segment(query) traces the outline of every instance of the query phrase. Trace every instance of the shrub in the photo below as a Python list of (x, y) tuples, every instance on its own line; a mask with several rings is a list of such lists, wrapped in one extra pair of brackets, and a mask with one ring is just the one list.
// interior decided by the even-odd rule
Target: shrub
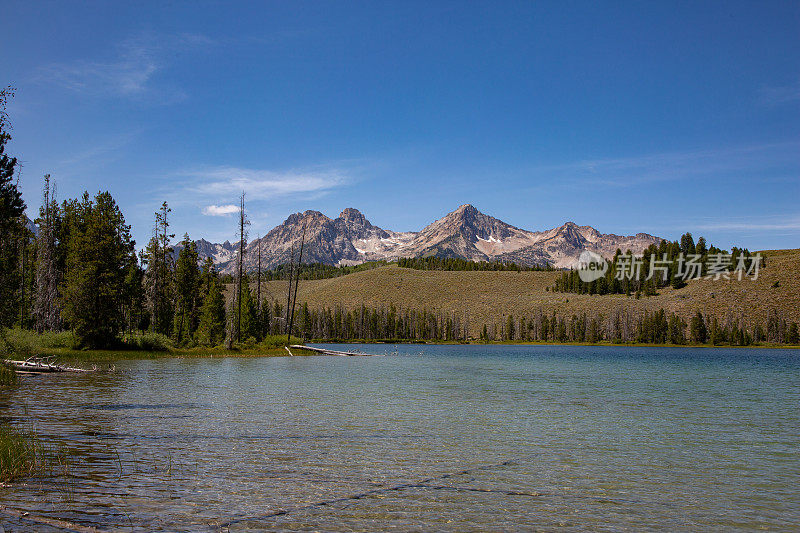
[[(288, 343), (286, 342), (287, 338), (286, 335), (266, 335), (258, 345), (259, 347), (264, 348), (282, 348)], [(302, 340), (293, 336), (289, 344), (302, 344)]]
[(19, 359), (24, 359), (47, 350), (55, 348), (75, 348), (75, 339), (73, 335), (70, 331), (37, 333), (34, 331), (17, 328), (13, 328), (0, 332), (0, 349), (12, 356)]
[(125, 337), (123, 344), (124, 349), (148, 351), (168, 351), (174, 347), (169, 337), (162, 334), (147, 332)]

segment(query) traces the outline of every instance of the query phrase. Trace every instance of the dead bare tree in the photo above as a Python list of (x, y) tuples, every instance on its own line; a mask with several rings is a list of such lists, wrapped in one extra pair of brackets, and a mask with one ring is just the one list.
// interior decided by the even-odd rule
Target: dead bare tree
[(285, 324), (285, 332), (287, 333), (287, 337), (290, 336), (289, 323), (292, 292), (292, 286), (294, 266), (294, 243), (291, 244), (290, 252), (289, 271), (288, 278), (287, 301), (284, 324)]
[(263, 327), (262, 320), (263, 316), (262, 311), (261, 280), (262, 264), (262, 258), (260, 237), (257, 233), (256, 241), (257, 245), (257, 307), (259, 330), (259, 335), (261, 335)]
[(298, 287), (299, 285), (300, 269), (302, 262), (302, 257), (307, 225), (308, 224), (304, 224), (299, 252), (297, 274), (295, 277), (295, 282), (294, 293), (291, 304), (291, 312), (289, 324), (289, 333), (287, 337), (287, 342), (290, 342), (290, 338), (293, 325), (295, 307)]
[(40, 209), (39, 232), (37, 239), (38, 257), (36, 273), (36, 290), (34, 298), (34, 311), (35, 321), (37, 332), (58, 330), (60, 323), (60, 311), (58, 305), (58, 269), (56, 263), (56, 231), (55, 227), (58, 205), (57, 205), (55, 184), (51, 184), (51, 178), (48, 173), (44, 178), (42, 205)]
[(237, 273), (235, 289), (236, 306), (237, 310), (236, 331), (236, 340), (241, 343), (241, 328), (242, 306), (243, 277), (244, 271), (245, 245), (247, 237), (246, 227), (250, 224), (245, 211), (245, 194), (243, 191), (240, 198), (239, 219), (239, 249), (237, 257)]

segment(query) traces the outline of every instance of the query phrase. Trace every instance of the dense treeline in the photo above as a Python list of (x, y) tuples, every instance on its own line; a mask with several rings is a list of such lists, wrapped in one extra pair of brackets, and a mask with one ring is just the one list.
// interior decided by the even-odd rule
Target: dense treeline
[(7, 325), (17, 317), (20, 310), (20, 302), (25, 298), (20, 289), (24, 286), (23, 281), (24, 264), (26, 257), (26, 249), (31, 235), (25, 224), (25, 204), (16, 183), (15, 174), (17, 167), (17, 159), (6, 153), (6, 147), (11, 138), (6, 108), (7, 99), (13, 96), (13, 89), (9, 87), (0, 91), (0, 327)]
[(400, 309), (392, 305), (379, 308), (371, 308), (363, 305), (356, 309), (349, 310), (339, 306), (323, 309), (312, 309), (305, 303), (301, 306), (297, 328), (297, 334), (305, 338), (324, 340), (375, 340), (388, 339), (410, 341), (417, 340), (464, 341), (468, 340), (468, 314), (450, 313), (439, 310)]
[[(744, 273), (753, 273), (755, 268), (755, 256), (747, 249), (733, 247), (730, 253), (712, 245), (708, 246), (705, 239), (701, 236), (695, 244), (691, 233), (684, 233), (679, 242), (662, 240), (658, 245), (652, 244), (644, 251), (640, 259), (632, 260), (633, 254), (628, 250), (625, 254), (618, 248), (603, 277), (590, 282), (582, 281), (578, 271), (574, 269), (564, 272), (555, 282), (553, 291), (586, 294), (631, 294), (648, 296), (656, 295), (659, 288), (670, 286), (676, 289), (686, 286), (686, 280), (724, 272), (728, 273), (740, 270)], [(760, 255), (757, 269), (766, 266), (766, 259)]]
[(473, 261), (460, 258), (432, 256), (427, 257), (405, 258), (398, 259), (398, 266), (405, 268), (421, 270), (458, 271), (533, 271), (554, 270), (551, 266), (547, 265), (543, 266), (531, 266), (519, 265), (513, 262), (499, 261), (488, 262), (486, 261)]
[(687, 322), (679, 315), (660, 309), (654, 312), (635, 313), (621, 306), (608, 314), (559, 316), (554, 313), (548, 316), (540, 310), (532, 315), (516, 318), (509, 314), (503, 323), (485, 326), (479, 335), (482, 340), (576, 342), (594, 343), (598, 342), (691, 345), (692, 344), (735, 345), (742, 346), (766, 342), (777, 344), (798, 344), (798, 325), (793, 321), (790, 325), (773, 310), (769, 312), (765, 324), (728, 315), (723, 321), (714, 316), (705, 316), (699, 311)]
[[(125, 334), (148, 331), (169, 337), (179, 346), (202, 344), (213, 346), (221, 344), (230, 333), (229, 323), (239, 323), (238, 307), (226, 306), (223, 283), (210, 258), (200, 263), (195, 243), (185, 234), (177, 259), (173, 257), (168, 217), (171, 210), (165, 202), (155, 216), (154, 235), (138, 257), (122, 212), (108, 192), (100, 192), (91, 198), (87, 192), (80, 198), (57, 203), (48, 177), (45, 181), (44, 200), (37, 222), (39, 230), (36, 236), (26, 229), (19, 230), (25, 239), (24, 249), (17, 258), (17, 290), (13, 294), (13, 313), (3, 313), (4, 326), (14, 325), (39, 331), (73, 330), (79, 346), (93, 348), (123, 346)], [(249, 291), (244, 292), (242, 317), (247, 333), (278, 332), (277, 324), (262, 329), (257, 324), (262, 315), (261, 306), (252, 304)], [(281, 306), (277, 305), (271, 312), (281, 313)]]
[(306, 303), (302, 305), (297, 333), (301, 337), (324, 341), (370, 340), (395, 341), (459, 341), (478, 340), (485, 341), (614, 343), (739, 345), (743, 346), (767, 342), (775, 344), (798, 344), (798, 326), (797, 322), (787, 323), (774, 309), (769, 312), (765, 323), (749, 322), (731, 317), (721, 320), (714, 316), (706, 317), (698, 311), (688, 323), (679, 315), (662, 310), (637, 314), (621, 307), (608, 314), (559, 316), (554, 312), (549, 315), (540, 310), (530, 315), (516, 317), (508, 314), (500, 324), (486, 324), (478, 331), (470, 331), (469, 315), (435, 310), (400, 309), (392, 305), (374, 308), (363, 306), (350, 310), (337, 306), (321, 309), (310, 309)]
[[(388, 261), (371, 261), (354, 265), (346, 265), (336, 266), (320, 263), (304, 263), (299, 265), (294, 264), (293, 277), (299, 276), (299, 280), (315, 280), (333, 278), (368, 270), (388, 265)], [(288, 280), (291, 269), (288, 263), (266, 270), (261, 270), (261, 281)], [(223, 276), (224, 283), (233, 283), (233, 277), (230, 273)]]
[(44, 199), (37, 221), (40, 232), (36, 236), (25, 227), (22, 231), (22, 245), (18, 259), (18, 274), (12, 279), (18, 283), (10, 298), (17, 312), (2, 312), (2, 326), (16, 325), (41, 331), (73, 330), (81, 345), (89, 347), (110, 346), (130, 322), (131, 312), (136, 306), (139, 278), (135, 275), (139, 268), (129, 228), (118, 205), (108, 192), (98, 192), (93, 198), (86, 192), (81, 198), (68, 200), (59, 205), (55, 200), (50, 181), (46, 177)]
[[(396, 262), (399, 267), (421, 270), (462, 271), (531, 271), (554, 270), (549, 266), (530, 266), (519, 265), (512, 262), (490, 262), (482, 261), (478, 262), (457, 258), (445, 258), (432, 256), (423, 258), (401, 258)], [(344, 265), (336, 266), (318, 263), (295, 265), (293, 275), (302, 280), (315, 280), (333, 278), (351, 274), (389, 265), (389, 261), (381, 260), (367, 262), (354, 265)], [(261, 281), (287, 280), (291, 269), (289, 264), (284, 264), (261, 272)], [(233, 278), (232, 274), (227, 274), (223, 276), (223, 282), (232, 284)]]

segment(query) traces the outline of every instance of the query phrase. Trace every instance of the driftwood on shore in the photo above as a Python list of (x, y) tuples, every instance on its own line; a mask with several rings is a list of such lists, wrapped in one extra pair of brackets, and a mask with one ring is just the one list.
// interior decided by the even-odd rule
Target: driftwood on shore
[(305, 350), (321, 354), (321, 355), (344, 356), (381, 356), (384, 354), (374, 354), (355, 352), (351, 352), (327, 349), (312, 347), (304, 345), (291, 345), (287, 348), (287, 352), (289, 347), (293, 349)]
[(54, 363), (54, 356), (48, 357), (31, 357), (25, 360), (16, 360), (4, 359), (3, 363), (19, 373), (43, 373), (66, 372), (90, 372), (97, 369), (86, 369), (71, 367)]

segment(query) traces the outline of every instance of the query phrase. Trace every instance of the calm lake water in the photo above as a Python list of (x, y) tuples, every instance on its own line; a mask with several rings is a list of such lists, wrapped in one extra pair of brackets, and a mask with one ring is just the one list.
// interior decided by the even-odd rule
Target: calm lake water
[[(60, 442), (74, 451), (71, 476), (32, 480), (0, 489), (0, 504), (44, 516), (110, 529), (143, 530), (501, 531), (540, 530), (797, 530), (800, 526), (800, 351), (527, 346), (358, 346), (354, 348), (377, 353), (398, 352), (386, 357), (291, 357), (248, 359), (172, 359), (117, 362), (114, 374), (26, 376), (17, 391), (0, 393), (0, 414), (19, 425), (33, 425), (45, 440)], [(6, 529), (22, 524), (8, 520)]]

